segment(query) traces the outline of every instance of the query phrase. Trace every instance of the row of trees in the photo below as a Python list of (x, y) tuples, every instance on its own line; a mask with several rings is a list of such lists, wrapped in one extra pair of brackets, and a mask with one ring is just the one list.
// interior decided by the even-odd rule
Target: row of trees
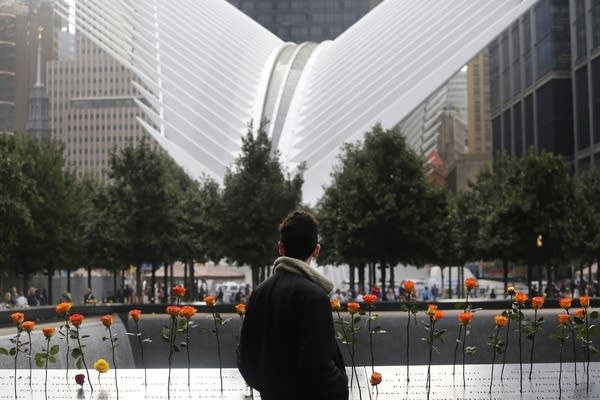
[[(411, 264), (464, 265), (467, 261), (484, 260), (499, 260), (503, 266), (505, 287), (508, 281), (509, 264), (527, 266), (527, 282), (530, 289), (535, 268), (540, 283), (544, 267), (548, 284), (567, 267), (575, 266), (581, 269), (600, 259), (600, 203), (596, 200), (600, 194), (600, 170), (589, 171), (579, 179), (575, 178), (568, 162), (560, 156), (544, 152), (539, 155), (532, 150), (521, 158), (500, 157), (492, 169), (483, 170), (467, 190), (455, 196), (435, 186), (427, 179), (424, 163), (407, 146), (400, 132), (375, 126), (366, 136), (363, 143), (349, 144), (343, 150), (340, 164), (333, 173), (333, 180), (317, 206), (322, 222), (327, 262), (350, 264), (351, 271), (358, 267), (359, 287), (364, 287), (365, 268), (369, 274), (369, 282), (373, 282), (374, 269), (379, 267), (385, 291), (386, 267), (400, 263)], [(388, 283), (394, 285), (393, 274)]]
[[(265, 278), (275, 255), (278, 222), (301, 203), (302, 171), (292, 177), (285, 172), (264, 130), (249, 128), (239, 158), (225, 176), (223, 187), (208, 178), (195, 182), (167, 156), (145, 141), (112, 154), (108, 182), (76, 178), (66, 170), (62, 147), (58, 143), (22, 135), (0, 135), (0, 267), (4, 272), (17, 271), (26, 278), (34, 272), (60, 269), (103, 267), (116, 272), (131, 265), (137, 266), (138, 291), (142, 264), (151, 264), (153, 275), (157, 268), (178, 260), (186, 263), (193, 278), (193, 260), (226, 260), (253, 268), (253, 285)], [(568, 163), (557, 155), (529, 153), (519, 159), (501, 158), (492, 170), (483, 171), (467, 191), (455, 197), (429, 180), (423, 160), (409, 148), (400, 132), (375, 126), (361, 143), (345, 144), (330, 184), (314, 210), (321, 221), (322, 263), (349, 264), (352, 282), (357, 269), (360, 288), (373, 281), (379, 267), (383, 285), (396, 283), (391, 264), (414, 264), (461, 265), (468, 260), (502, 260), (506, 272), (510, 263), (526, 264), (530, 282), (535, 268), (546, 268), (549, 280), (560, 267), (576, 263), (579, 267), (596, 261), (600, 248), (600, 206), (594, 201), (600, 193), (600, 174), (595, 171), (575, 180)]]
[(14, 277), (9, 273), (16, 272), (23, 276), (25, 289), (32, 273), (43, 271), (49, 274), (49, 298), (52, 302), (51, 276), (56, 268), (70, 270), (82, 267), (91, 268), (102, 267), (115, 272), (115, 286), (117, 271), (136, 265), (137, 296), (141, 295), (141, 265), (152, 265), (152, 285), (156, 268), (178, 260), (187, 263), (193, 280), (193, 261), (227, 259), (240, 265), (252, 265), (254, 283), (265, 278), (268, 264), (273, 261), (278, 224), (288, 212), (298, 207), (301, 199), (302, 175), (285, 175), (263, 128), (255, 132), (251, 126), (243, 141), (242, 152), (234, 167), (226, 173), (223, 188), (207, 177), (200, 182), (194, 181), (164, 153), (154, 149), (146, 140), (111, 154), (108, 182), (86, 178), (78, 180), (66, 169), (62, 146), (56, 142), (24, 135), (0, 135), (0, 227), (2, 234), (0, 245), (0, 269), (5, 277), (4, 286)]

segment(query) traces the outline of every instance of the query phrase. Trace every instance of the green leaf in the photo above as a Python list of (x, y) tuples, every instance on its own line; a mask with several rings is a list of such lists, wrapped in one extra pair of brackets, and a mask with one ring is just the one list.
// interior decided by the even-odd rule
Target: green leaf
[(16, 348), (12, 347), (14, 348), (10, 348), (9, 353), (10, 356), (12, 356), (16, 355)]
[(35, 362), (36, 366), (41, 368), (42, 367), (45, 365), (45, 360), (40, 359), (36, 358)]
[(76, 366), (78, 369), (82, 369), (84, 367), (83, 363), (83, 359), (82, 358), (78, 358), (76, 362)]
[(56, 357), (51, 355), (51, 356), (48, 357), (49, 362), (52, 363), (56, 363), (57, 360)]
[(6, 349), (2, 347), (0, 347), (0, 355), (8, 355), (8, 353), (7, 349)]
[(59, 351), (60, 348), (59, 345), (55, 344), (57, 345), (53, 345), (50, 349), (50, 354), (52, 355), (56, 355)]
[(82, 352), (80, 348), (73, 348), (71, 352), (71, 357), (74, 358), (78, 358), (82, 356)]

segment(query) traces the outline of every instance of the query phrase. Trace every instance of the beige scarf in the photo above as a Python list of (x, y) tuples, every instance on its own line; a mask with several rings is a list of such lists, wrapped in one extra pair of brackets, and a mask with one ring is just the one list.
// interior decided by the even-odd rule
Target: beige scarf
[(332, 291), (334, 286), (333, 283), (303, 261), (294, 258), (282, 256), (276, 259), (273, 265), (273, 271), (275, 272), (280, 269), (303, 276), (319, 286), (328, 294)]

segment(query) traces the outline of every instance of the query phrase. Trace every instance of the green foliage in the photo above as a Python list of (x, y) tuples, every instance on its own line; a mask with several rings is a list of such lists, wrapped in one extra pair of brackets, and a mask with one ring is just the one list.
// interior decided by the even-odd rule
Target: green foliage
[(279, 239), (277, 226), (287, 214), (300, 205), (303, 180), (301, 172), (294, 176), (285, 175), (277, 154), (272, 151), (271, 143), (262, 124), (256, 133), (250, 124), (246, 137), (242, 137), (242, 153), (236, 161), (234, 168), (227, 171), (224, 181), (224, 187), (221, 198), (221, 205), (218, 209), (221, 229), (220, 236), (223, 241), (223, 252), (227, 259), (240, 265), (250, 265), (253, 270), (253, 285), (258, 284), (258, 268), (269, 265), (277, 254), (275, 245)]
[(447, 202), (444, 194), (432, 187), (426, 177), (422, 159), (408, 147), (402, 134), (396, 130), (384, 130), (377, 124), (371, 131), (366, 133), (364, 143), (346, 144), (340, 157), (340, 164), (333, 170), (331, 186), (327, 187), (318, 207), (318, 214), (322, 224), (321, 228), (323, 247), (333, 249), (326, 255), (328, 260), (355, 265), (384, 261), (390, 263), (406, 262), (420, 265), (439, 252), (440, 237), (439, 223), (447, 212)]

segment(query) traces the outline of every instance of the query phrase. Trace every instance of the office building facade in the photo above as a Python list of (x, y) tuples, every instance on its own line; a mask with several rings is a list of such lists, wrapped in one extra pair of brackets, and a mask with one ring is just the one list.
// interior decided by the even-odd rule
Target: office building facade
[(102, 50), (83, 35), (76, 34), (74, 38), (75, 42), (75, 54), (73, 60), (49, 62), (47, 69), (47, 87), (51, 102), (51, 117), (53, 129), (53, 137), (64, 142), (67, 165), (79, 177), (88, 175), (98, 178), (106, 178), (111, 152), (138, 141), (145, 135), (137, 121), (140, 111), (132, 99), (137, 95), (131, 82), (133, 74), (112, 57)]
[(572, 99), (571, 38), (569, 2), (562, 0), (540, 0), (489, 45), (490, 101), (493, 149), (494, 155), (506, 153), (518, 156), (523, 154), (531, 147), (560, 154), (572, 161), (574, 154), (574, 125)]
[(592, 166), (600, 167), (600, 0), (570, 0), (570, 12), (571, 46), (572, 50), (571, 67), (574, 119), (574, 145), (574, 160), (575, 168), (578, 173), (583, 172)]

